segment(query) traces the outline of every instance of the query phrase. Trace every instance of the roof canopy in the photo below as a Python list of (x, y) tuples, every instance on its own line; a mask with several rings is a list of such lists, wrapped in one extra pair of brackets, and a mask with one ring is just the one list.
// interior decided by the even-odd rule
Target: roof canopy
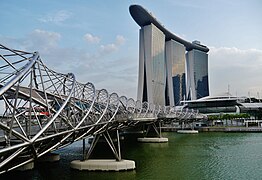
[(192, 43), (185, 40), (172, 33), (165, 28), (160, 22), (158, 22), (154, 16), (141, 6), (139, 5), (131, 5), (129, 8), (130, 13), (133, 18), (138, 25), (142, 27), (148, 25), (153, 24), (165, 34), (166, 41), (173, 39), (174, 40), (184, 45), (185, 46), (187, 51), (189, 51), (193, 49), (196, 49), (204, 52), (208, 52), (209, 50), (207, 47), (198, 43)]

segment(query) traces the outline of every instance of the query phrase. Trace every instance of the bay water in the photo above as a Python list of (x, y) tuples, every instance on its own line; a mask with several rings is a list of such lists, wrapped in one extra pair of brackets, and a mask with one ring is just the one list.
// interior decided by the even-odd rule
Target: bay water
[(116, 179), (120, 180), (139, 179), (151, 180), (174, 179), (262, 179), (262, 133), (238, 133), (208, 132), (196, 134), (178, 134), (175, 132), (162, 133), (163, 137), (168, 137), (169, 143), (141, 143), (131, 140), (124, 140), (121, 145), (122, 151), (122, 158), (136, 161), (136, 170), (113, 172), (98, 172), (74, 170), (70, 168), (70, 161), (78, 159), (82, 159), (82, 140), (55, 152), (60, 154), (61, 158), (59, 162), (49, 163), (38, 163), (34, 170), (24, 171), (26, 172), (12, 171), (4, 175), (0, 175), (0, 179), (11, 179), (25, 180), (29, 179), (58, 180), (62, 179), (69, 180), (85, 180)]

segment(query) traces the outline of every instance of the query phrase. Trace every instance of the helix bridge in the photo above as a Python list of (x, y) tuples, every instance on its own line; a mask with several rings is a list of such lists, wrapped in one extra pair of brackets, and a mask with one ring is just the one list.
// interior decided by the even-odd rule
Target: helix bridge
[(65, 74), (54, 71), (45, 65), (37, 51), (33, 53), (12, 49), (0, 44), (0, 112), (0, 174), (15, 169), (35, 160), (55, 150), (62, 148), (75, 142), (89, 137), (104, 134), (108, 134), (111, 132), (128, 129), (146, 124), (154, 124), (158, 122), (179, 121), (191, 121), (196, 119), (200, 114), (191, 110), (183, 109), (178, 110), (174, 107), (166, 106), (162, 106), (151, 104), (123, 96), (120, 96), (116, 93), (110, 93), (105, 89), (96, 89), (92, 82), (82, 83), (78, 82), (74, 74), (72, 73)]

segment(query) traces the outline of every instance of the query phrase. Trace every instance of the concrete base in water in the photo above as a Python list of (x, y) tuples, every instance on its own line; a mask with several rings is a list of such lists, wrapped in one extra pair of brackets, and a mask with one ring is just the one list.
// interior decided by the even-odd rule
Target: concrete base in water
[(55, 153), (50, 153), (48, 154), (47, 154), (41, 157), (36, 161), (40, 162), (55, 162), (60, 160), (60, 155)]
[(72, 161), (70, 165), (71, 168), (79, 170), (100, 171), (116, 171), (127, 170), (131, 170), (135, 169), (135, 162), (131, 160), (125, 160), (117, 161), (114, 159), (90, 159), (88, 160), (82, 161), (78, 160)]
[(162, 138), (164, 137), (160, 138), (156, 138), (152, 137), (153, 138), (145, 137), (143, 138), (137, 138), (138, 143), (139, 142), (152, 143), (163, 143), (168, 142), (168, 138)]
[(31, 163), (28, 163), (14, 170), (22, 171), (31, 170), (34, 168), (34, 162), (29, 162)]
[(198, 130), (178, 130), (177, 133), (190, 134), (194, 134), (198, 133)]

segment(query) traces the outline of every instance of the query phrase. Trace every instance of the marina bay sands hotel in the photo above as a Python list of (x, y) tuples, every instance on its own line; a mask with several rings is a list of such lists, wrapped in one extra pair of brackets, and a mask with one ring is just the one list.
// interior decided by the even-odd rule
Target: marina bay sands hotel
[(195, 100), (209, 95), (208, 70), (208, 53), (209, 49), (198, 41), (189, 42), (182, 39), (169, 31), (159, 22), (158, 22), (154, 16), (142, 7), (138, 5), (131, 5), (129, 9), (131, 15), (135, 21), (141, 28), (139, 38), (139, 67), (138, 90), (137, 96), (139, 100), (160, 105), (179, 105), (182, 100)]

